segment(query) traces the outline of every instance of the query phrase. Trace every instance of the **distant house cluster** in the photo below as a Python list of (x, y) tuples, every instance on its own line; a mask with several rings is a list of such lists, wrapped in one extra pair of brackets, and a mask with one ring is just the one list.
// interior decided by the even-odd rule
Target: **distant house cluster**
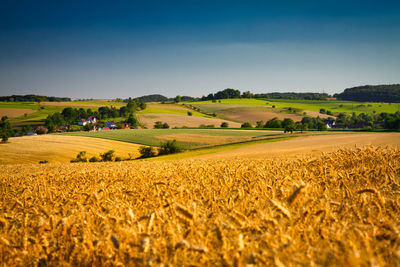
[[(93, 124), (93, 131), (105, 131), (112, 130), (116, 129), (121, 128), (121, 126), (120, 126), (118, 127), (116, 123), (113, 121), (109, 121), (103, 126), (105, 127), (96, 127), (98, 126), (98, 122), (96, 118), (92, 116), (91, 116), (86, 119), (80, 119), (82, 120), (78, 122), (78, 125), (83, 126), (90, 124)], [(123, 129), (130, 129), (130, 125), (127, 123), (122, 123), (122, 130)], [(139, 127), (135, 128), (138, 129), (142, 129)]]
[(85, 120), (86, 119), (81, 119), (81, 121), (79, 121), (78, 125), (83, 126), (87, 125), (88, 124), (92, 124), (96, 125), (97, 124), (97, 120), (94, 116), (90, 116)]

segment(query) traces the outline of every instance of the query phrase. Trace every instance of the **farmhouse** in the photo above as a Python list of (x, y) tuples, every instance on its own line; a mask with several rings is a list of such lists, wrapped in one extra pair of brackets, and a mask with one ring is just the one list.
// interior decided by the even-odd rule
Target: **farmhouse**
[(110, 129), (114, 129), (117, 128), (116, 123), (115, 125), (114, 121), (108, 121), (105, 126), (104, 128), (107, 127)]
[(40, 133), (38, 134), (43, 133), (45, 134), (48, 133), (48, 129), (46, 127), (42, 126), (38, 126), (37, 128), (36, 126), (35, 133)]
[(82, 118), (78, 123), (78, 125), (83, 126), (85, 126), (87, 124), (97, 124), (97, 119), (93, 116), (89, 116), (86, 120)]

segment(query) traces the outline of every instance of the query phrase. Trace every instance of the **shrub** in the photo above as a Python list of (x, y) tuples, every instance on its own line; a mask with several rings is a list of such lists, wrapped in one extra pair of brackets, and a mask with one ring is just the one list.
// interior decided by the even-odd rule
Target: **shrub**
[(89, 161), (90, 162), (100, 162), (101, 161), (98, 157), (94, 156), (90, 158)]
[(263, 128), (264, 126), (264, 122), (262, 121), (257, 121), (256, 129), (257, 128)]
[(163, 129), (167, 129), (171, 127), (166, 123), (165, 122), (162, 126)]
[(222, 128), (227, 128), (229, 126), (227, 122), (222, 122), (221, 125)]
[(89, 123), (83, 126), (84, 131), (89, 131), (93, 130), (95, 125), (91, 123)]
[(242, 128), (252, 128), (252, 125), (248, 122), (246, 122), (242, 124), (241, 127)]
[(321, 107), (320, 112), (321, 114), (325, 114), (326, 112), (326, 110), (322, 108)]
[(161, 129), (163, 127), (163, 123), (160, 121), (156, 121), (154, 125), (154, 128), (157, 129)]
[(117, 156), (116, 158), (115, 156), (115, 162), (119, 162), (122, 161), (121, 157)]
[(333, 115), (331, 111), (329, 110), (327, 110), (326, 113), (328, 115)]
[(139, 153), (141, 154), (140, 158), (147, 158), (156, 156), (156, 153), (153, 147), (151, 146), (141, 146), (139, 149)]
[(102, 154), (100, 154), (101, 160), (102, 161), (106, 162), (107, 161), (113, 161), (115, 155), (115, 151), (114, 150), (110, 150)]
[(202, 124), (201, 123), (200, 128), (215, 128), (215, 125), (206, 125)]
[(45, 164), (49, 162), (47, 160), (43, 160), (38, 162), (40, 163), (38, 164)]
[(1, 139), (2, 141), (0, 142), (5, 143), (8, 141), (8, 137), (9, 138), (7, 133), (2, 133), (1, 135)]
[(71, 163), (82, 162), (87, 162), (86, 153), (86, 151), (83, 151), (79, 152), (75, 159), (73, 159), (70, 161)]
[(188, 116), (192, 116), (192, 112), (188, 111), (187, 114)]
[(175, 139), (172, 141), (168, 141), (164, 143), (161, 143), (159, 150), (159, 155), (164, 155), (177, 153), (181, 152), (181, 148), (178, 145), (176, 140)]

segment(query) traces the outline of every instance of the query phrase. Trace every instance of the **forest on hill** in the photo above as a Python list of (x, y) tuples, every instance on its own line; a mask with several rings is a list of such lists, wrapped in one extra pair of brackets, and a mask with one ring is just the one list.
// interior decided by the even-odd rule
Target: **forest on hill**
[(337, 98), (341, 100), (357, 101), (364, 102), (377, 102), (400, 103), (400, 84), (394, 84), (390, 85), (375, 85), (377, 86), (367, 85), (361, 86), (345, 89), (342, 93), (333, 95)]

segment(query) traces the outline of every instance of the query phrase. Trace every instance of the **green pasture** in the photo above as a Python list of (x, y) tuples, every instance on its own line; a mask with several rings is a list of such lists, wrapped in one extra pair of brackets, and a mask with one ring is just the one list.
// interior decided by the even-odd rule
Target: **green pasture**
[[(209, 136), (217, 136), (238, 137), (243, 136), (255, 138), (274, 138), (284, 136), (283, 132), (261, 131), (225, 130), (211, 129), (149, 129), (135, 130), (115, 130), (109, 131), (87, 132), (76, 132), (62, 133), (66, 135), (91, 137), (107, 139), (145, 145), (159, 146), (162, 139), (156, 138), (164, 135), (185, 134), (197, 134), (204, 135), (205, 141), (211, 137)], [(184, 142), (178, 142), (183, 149), (193, 149), (205, 146), (204, 143)]]
[(138, 112), (138, 114), (168, 114), (183, 115), (187, 116), (188, 114), (188, 112), (192, 112), (192, 116), (203, 117), (207, 118), (211, 118), (211, 116), (206, 115), (202, 113), (193, 110), (187, 109), (189, 110), (171, 109), (153, 108), (145, 108), (147, 109)]

